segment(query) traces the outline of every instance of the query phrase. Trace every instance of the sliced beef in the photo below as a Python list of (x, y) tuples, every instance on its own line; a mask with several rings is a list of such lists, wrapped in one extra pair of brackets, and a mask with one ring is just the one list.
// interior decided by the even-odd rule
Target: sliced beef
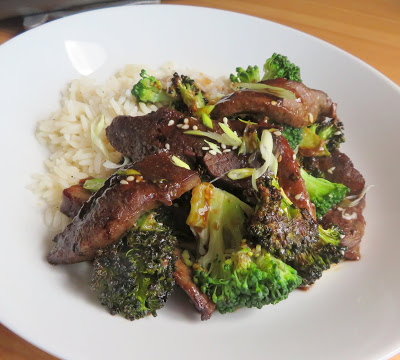
[(242, 114), (261, 114), (276, 122), (287, 124), (297, 127), (303, 127), (308, 126), (314, 122), (319, 118), (327, 117), (336, 118), (336, 104), (322, 91), (308, 88), (304, 84), (280, 78), (261, 82), (262, 83), (290, 90), (296, 95), (296, 99), (282, 99), (269, 94), (257, 91), (245, 90), (237, 91), (220, 100), (216, 105), (211, 114), (213, 118), (220, 118), (227, 116)]
[(210, 319), (211, 315), (215, 310), (215, 304), (210, 300), (206, 294), (202, 293), (195, 283), (193, 281), (193, 277), (192, 270), (183, 262), (182, 257), (181, 251), (177, 248), (174, 253), (178, 256), (176, 263), (176, 270), (174, 276), (176, 282), (184, 291), (187, 294), (197, 310), (201, 315), (201, 320), (206, 320)]
[(331, 156), (325, 157), (313, 157), (304, 159), (304, 165), (312, 174), (315, 170), (323, 173), (325, 178), (332, 182), (342, 183), (350, 189), (349, 195), (359, 195), (363, 190), (365, 186), (365, 181), (361, 173), (354, 167), (353, 163), (348, 156), (338, 150), (331, 152)]
[[(188, 117), (184, 124), (185, 115), (178, 111), (164, 107), (144, 116), (133, 117), (129, 116), (118, 116), (112, 121), (111, 125), (107, 127), (106, 132), (107, 138), (113, 147), (124, 155), (130, 157), (133, 162), (141, 161), (147, 155), (154, 154), (167, 148), (171, 153), (185, 161), (192, 164), (197, 156), (203, 156), (203, 150), (201, 149), (205, 144), (203, 138), (196, 136), (185, 135), (184, 130), (192, 129), (194, 125), (199, 129), (206, 130), (204, 126), (195, 118)], [(186, 125), (184, 129), (182, 127)]]
[(300, 166), (295, 158), (293, 150), (290, 147), (286, 139), (282, 136), (278, 136), (274, 138), (277, 151), (278, 163), (278, 170), (277, 174), (280, 185), (290, 200), (300, 209), (306, 209), (311, 216), (315, 219), (316, 217), (315, 206), (310, 200), (309, 194), (306, 189), (304, 181), (300, 174)]
[(63, 190), (62, 197), (62, 202), (60, 207), (60, 211), (66, 215), (72, 218), (76, 216), (83, 205), (90, 197), (92, 193), (88, 190), (86, 190), (83, 186), (86, 180), (87, 179), (83, 179), (77, 184)]
[(333, 224), (337, 225), (345, 232), (345, 237), (341, 240), (341, 244), (348, 247), (348, 249), (345, 253), (345, 258), (349, 260), (356, 260), (360, 259), (359, 246), (364, 233), (366, 222), (362, 214), (363, 210), (365, 207), (365, 197), (355, 206), (346, 208), (336, 207), (328, 212), (319, 222), (324, 227), (329, 227)]
[[(365, 186), (365, 180), (360, 172), (354, 167), (353, 163), (348, 156), (338, 150), (334, 150), (329, 157), (318, 157), (304, 158), (304, 165), (310, 173), (322, 173), (326, 179), (332, 182), (342, 183), (350, 189), (349, 195), (360, 195)], [(359, 245), (363, 236), (366, 223), (362, 213), (365, 206), (365, 198), (355, 206), (346, 208), (338, 206), (331, 210), (319, 221), (323, 227), (329, 227), (335, 224), (339, 226), (345, 233), (345, 237), (341, 241), (342, 245), (347, 246), (348, 250), (345, 254), (345, 258), (352, 260), (357, 260), (360, 258)]]
[(136, 176), (136, 180), (132, 180), (126, 175), (114, 174), (107, 180), (102, 188), (90, 197), (88, 201), (84, 203), (78, 214), (66, 228), (63, 232), (55, 236), (54, 240), (56, 244), (48, 256), (48, 261), (53, 264), (68, 263), (74, 263), (92, 259), (96, 250), (116, 241), (129, 229), (135, 224), (140, 215), (163, 204), (170, 206), (174, 199), (178, 198), (184, 193), (190, 190), (200, 182), (200, 178), (196, 172), (172, 165), (169, 153), (164, 152), (147, 157), (141, 162), (129, 165), (125, 169), (134, 169), (140, 172), (141, 176)]

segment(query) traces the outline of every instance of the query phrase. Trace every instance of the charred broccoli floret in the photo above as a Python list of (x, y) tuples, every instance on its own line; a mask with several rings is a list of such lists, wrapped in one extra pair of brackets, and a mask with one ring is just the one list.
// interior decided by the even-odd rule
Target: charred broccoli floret
[(160, 81), (153, 76), (147, 74), (146, 70), (142, 69), (140, 75), (142, 79), (137, 83), (133, 86), (131, 93), (136, 97), (138, 102), (151, 103), (161, 103), (165, 105), (172, 104), (173, 98), (167, 94)]
[(177, 239), (171, 234), (171, 230), (163, 224), (155, 211), (141, 217), (135, 226), (117, 243), (100, 250), (94, 261), (94, 269), (92, 279), (92, 287), (96, 292), (101, 304), (107, 307), (111, 314), (121, 314), (130, 320), (140, 319), (149, 314), (157, 317), (157, 311), (163, 307), (172, 291), (175, 282), (173, 276), (176, 258), (173, 254)]
[(181, 96), (183, 102), (193, 114), (198, 111), (206, 106), (208, 102), (208, 100), (203, 93), (194, 80), (189, 77), (184, 75), (180, 76), (178, 73), (174, 73), (172, 78), (170, 87), (168, 88), (168, 92), (171, 96), (175, 96), (177, 94)]
[(322, 276), (322, 272), (329, 268), (331, 264), (342, 261), (345, 248), (340, 245), (340, 232), (337, 228), (325, 230), (315, 222), (307, 211), (299, 209), (286, 197), (275, 180), (270, 178), (265, 178), (258, 182), (258, 190), (259, 201), (254, 214), (249, 222), (249, 232), (253, 241), (259, 244), (270, 253), (295, 269), (302, 278), (302, 285), (305, 286), (313, 283)]
[(240, 83), (238, 82), (249, 83), (255, 83), (260, 81), (260, 75), (258, 66), (248, 66), (246, 70), (240, 67), (237, 67), (236, 70), (237, 75), (231, 74), (230, 75), (230, 81), (234, 83)]
[(318, 229), (319, 238), (317, 242), (311, 249), (296, 256), (295, 263), (294, 265), (299, 274), (303, 279), (303, 286), (312, 284), (321, 277), (323, 271), (329, 269), (332, 264), (338, 263), (343, 260), (344, 252), (348, 249), (340, 244), (340, 240), (344, 233), (335, 225), (328, 229), (324, 229), (319, 224)]
[(297, 81), (298, 82), (302, 82), (300, 74), (300, 68), (294, 64), (289, 61), (287, 57), (280, 54), (275, 53), (268, 59), (267, 59), (263, 67), (265, 73), (262, 79), (263, 80), (279, 78), (285, 78), (289, 80)]
[(195, 272), (194, 279), (202, 291), (208, 295), (216, 305), (216, 309), (222, 313), (231, 312), (242, 307), (261, 307), (268, 304), (274, 304), (285, 299), (291, 291), (301, 284), (301, 279), (294, 269), (272, 256), (264, 249), (259, 246), (252, 247), (244, 241), (246, 213), (249, 217), (253, 210), (247, 205), (232, 195), (209, 184), (204, 183), (194, 188), (191, 204), (191, 211), (187, 221), (193, 232), (199, 236), (199, 251), (200, 255), (193, 267)]
[(299, 150), (302, 155), (307, 156), (330, 156), (332, 151), (336, 149), (345, 141), (342, 123), (333, 118), (332, 120), (316, 123), (308, 127), (303, 129), (302, 139), (299, 145)]
[(317, 218), (321, 217), (325, 214), (335, 205), (341, 202), (346, 196), (350, 189), (344, 185), (339, 183), (333, 183), (323, 178), (318, 178), (313, 176), (309, 174), (301, 167), (301, 175), (304, 180), (307, 191), (309, 193), (311, 202), (313, 202), (316, 208), (316, 212)]

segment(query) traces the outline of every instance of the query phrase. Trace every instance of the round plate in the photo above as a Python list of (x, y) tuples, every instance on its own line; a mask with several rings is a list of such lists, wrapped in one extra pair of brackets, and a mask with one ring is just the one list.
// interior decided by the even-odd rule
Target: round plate
[[(159, 5), (114, 8), (84, 13), (49, 23), (19, 36), (0, 47), (1, 145), (3, 163), (1, 220), (2, 238), (0, 257), (0, 319), (3, 324), (37, 346), (61, 358), (76, 359), (219, 359), (254, 359), (264, 357), (271, 359), (382, 359), (400, 348), (400, 286), (398, 264), (400, 249), (397, 230), (399, 195), (397, 188), (400, 175), (398, 164), (400, 121), (400, 91), (396, 85), (360, 60), (322, 41), (289, 28), (257, 18), (234, 13), (203, 8)], [(238, 66), (261, 65), (274, 52), (285, 54), (300, 67), (305, 85), (326, 91), (338, 105), (338, 114), (345, 125), (347, 141), (342, 148), (352, 159), (369, 184), (376, 185), (369, 193), (365, 214), (367, 221), (366, 234), (361, 247), (362, 261), (342, 263), (330, 270), (308, 292), (296, 291), (285, 301), (262, 309), (243, 309), (227, 315), (215, 314), (210, 321), (203, 322), (185, 296), (178, 290), (157, 317), (133, 322), (109, 314), (97, 301), (89, 287), (90, 265), (51, 266), (44, 260), (52, 241), (43, 223), (40, 202), (27, 188), (33, 173), (41, 171), (46, 152), (36, 141), (34, 135), (35, 125), (58, 107), (62, 90), (73, 77), (88, 76), (102, 80), (127, 63), (142, 63), (154, 67), (169, 61), (214, 75), (229, 75)]]

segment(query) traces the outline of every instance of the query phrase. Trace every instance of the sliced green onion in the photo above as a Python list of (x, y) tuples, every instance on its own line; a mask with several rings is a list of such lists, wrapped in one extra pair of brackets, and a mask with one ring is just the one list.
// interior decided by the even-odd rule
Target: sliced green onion
[(210, 149), (215, 151), (216, 153), (221, 154), (223, 153), (220, 150), (219, 146), (214, 143), (208, 141), (204, 139), (205, 142), (209, 145)]
[(238, 120), (243, 123), (250, 125), (258, 125), (258, 123), (252, 122), (249, 120), (247, 121), (239, 118), (236, 120)]
[(185, 264), (190, 267), (194, 264), (193, 263), (191, 260), (191, 256), (188, 250), (186, 248), (182, 253), (182, 258)]
[(232, 180), (238, 180), (252, 176), (254, 168), (241, 168), (239, 169), (234, 169), (228, 172), (227, 176)]
[(202, 115), (202, 121), (205, 126), (211, 129), (213, 129), (213, 125), (212, 120), (208, 114), (204, 113), (200, 114)]
[(208, 115), (210, 114), (215, 107), (215, 105), (205, 105), (205, 106), (201, 108), (195, 112), (194, 113), (195, 116), (198, 117), (199, 117), (204, 113)]
[(232, 146), (239, 146), (242, 144), (242, 140), (230, 129), (229, 125), (228, 125), (224, 123), (218, 123), (218, 124), (227, 136), (232, 139), (232, 142), (236, 143)]
[(341, 207), (353, 207), (357, 205), (363, 198), (365, 196), (366, 192), (370, 190), (375, 185), (369, 185), (368, 187), (364, 188), (362, 192), (358, 195), (352, 195), (345, 198), (344, 198), (340, 204)]
[(98, 178), (96, 179), (97, 178), (93, 179), (86, 180), (83, 186), (83, 188), (92, 192), (95, 192), (99, 190), (103, 185), (105, 181), (105, 179)]
[(237, 146), (237, 143), (233, 141), (232, 140), (228, 135), (224, 134), (220, 134), (208, 132), (206, 132), (198, 130), (189, 130), (184, 132), (184, 134), (199, 136), (211, 138), (211, 139), (215, 140), (220, 143), (229, 146)]
[(291, 91), (287, 89), (282, 88), (260, 83), (233, 83), (232, 85), (234, 89), (244, 88), (261, 92), (267, 93), (283, 99), (289, 99), (294, 100), (296, 99), (296, 95)]
[(100, 135), (105, 128), (106, 126), (105, 121), (105, 117), (103, 114), (100, 120), (97, 124), (94, 122), (92, 122), (91, 127), (91, 138), (92, 144), (93, 146), (97, 146), (107, 159), (109, 159), (109, 155), (105, 143), (101, 140)]
[(124, 160), (122, 164), (118, 164), (114, 163), (109, 160), (107, 160), (103, 163), (103, 167), (107, 168), (108, 169), (117, 169), (126, 165), (131, 162), (130, 158), (125, 156), (124, 155)]
[(171, 160), (174, 165), (190, 170), (190, 166), (186, 163), (177, 157), (176, 156), (172, 156)]
[(271, 134), (268, 130), (264, 130), (262, 133), (260, 145), (260, 150), (262, 158), (263, 158), (268, 165), (267, 165), (276, 176), (278, 168), (278, 163), (276, 158), (273, 153), (273, 139)]
[(125, 176), (134, 175), (140, 175), (140, 172), (134, 169), (127, 169), (125, 170), (120, 170), (116, 171), (116, 174), (119, 175), (127, 175)]
[(256, 182), (256, 173), (255, 169), (253, 169), (251, 181), (253, 189), (256, 191), (258, 191), (257, 185)]

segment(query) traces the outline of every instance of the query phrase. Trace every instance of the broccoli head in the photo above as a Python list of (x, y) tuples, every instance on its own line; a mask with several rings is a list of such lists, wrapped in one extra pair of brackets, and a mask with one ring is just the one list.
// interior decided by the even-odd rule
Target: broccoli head
[(197, 112), (208, 104), (208, 100), (203, 93), (194, 80), (189, 77), (184, 75), (180, 76), (178, 73), (174, 73), (171, 80), (171, 84), (168, 89), (168, 93), (171, 96), (176, 96), (177, 93), (182, 99), (183, 103), (187, 106), (189, 110), (193, 113)]
[(303, 129), (301, 128), (297, 128), (290, 125), (283, 125), (282, 134), (288, 142), (291, 149), (295, 149), (301, 142), (303, 137)]
[(140, 319), (149, 314), (157, 317), (157, 310), (162, 308), (173, 290), (175, 282), (173, 276), (175, 269), (176, 258), (173, 253), (177, 239), (172, 235), (171, 230), (164, 225), (154, 211), (142, 216), (134, 227), (118, 242), (98, 251), (97, 255), (94, 261), (94, 269), (92, 279), (92, 287), (96, 291), (101, 304), (107, 307), (111, 314), (121, 314), (130, 320)]
[(299, 152), (304, 156), (330, 156), (332, 151), (336, 149), (345, 141), (342, 123), (334, 119), (332, 119), (327, 121), (316, 123), (308, 127), (303, 129), (302, 138), (301, 142), (299, 144)]
[(332, 264), (338, 263), (344, 259), (344, 253), (348, 249), (340, 244), (341, 238), (344, 234), (336, 225), (324, 230), (320, 224), (318, 227), (318, 240), (311, 249), (297, 255), (295, 260), (293, 263), (298, 273), (303, 279), (303, 286), (311, 285), (322, 276), (322, 271), (329, 269)]
[(252, 248), (244, 240), (246, 216), (252, 215), (252, 209), (247, 205), (234, 196), (207, 183), (199, 184), (194, 190), (191, 203), (191, 210), (187, 222), (200, 241), (199, 251), (200, 255), (193, 266), (194, 272), (194, 280), (202, 291), (208, 295), (216, 305), (216, 309), (222, 313), (231, 312), (242, 307), (261, 307), (268, 304), (274, 304), (287, 298), (288, 294), (298, 286), (302, 281), (294, 269), (275, 258), (259, 246)]
[(246, 70), (240, 67), (236, 68), (237, 75), (231, 74), (230, 77), (230, 81), (236, 83), (242, 82), (245, 83), (255, 83), (260, 81), (260, 75), (258, 66), (248, 66)]
[(137, 83), (133, 86), (131, 93), (136, 97), (138, 102), (151, 103), (161, 103), (164, 105), (168, 105), (172, 103), (172, 99), (163, 88), (161, 82), (154, 77), (147, 74), (146, 70), (142, 69), (140, 75), (142, 79)]
[(317, 218), (321, 217), (325, 214), (335, 205), (341, 202), (346, 196), (350, 189), (344, 185), (339, 183), (333, 183), (323, 178), (318, 178), (313, 176), (309, 174), (301, 167), (301, 175), (305, 182), (306, 189), (310, 196), (310, 199), (314, 204), (316, 208), (316, 212)]
[(298, 82), (302, 82), (300, 74), (300, 68), (294, 64), (289, 61), (287, 57), (280, 54), (275, 53), (268, 59), (267, 59), (263, 67), (264, 71), (264, 75), (262, 79), (263, 80), (279, 78), (285, 78), (289, 80), (297, 81)]
[(208, 271), (198, 266), (194, 266), (195, 271), (194, 280), (200, 287), (202, 292), (206, 293), (216, 305), (217, 310), (221, 313), (232, 312), (241, 307), (253, 307), (260, 308), (265, 305), (276, 303), (287, 298), (290, 292), (301, 284), (302, 280), (295, 270), (278, 259), (272, 256), (264, 250), (259, 245), (252, 249), (243, 241), (241, 247), (221, 261), (216, 258), (212, 266), (212, 270)]
[(302, 279), (302, 285), (306, 286), (313, 283), (322, 276), (322, 272), (330, 267), (330, 265), (342, 261), (344, 254), (344, 247), (340, 246), (341, 233), (337, 228), (325, 230), (315, 222), (307, 211), (297, 208), (286, 196), (275, 180), (264, 176), (258, 183), (258, 190), (259, 201), (253, 216), (249, 222), (250, 239), (259, 244), (269, 253), (282, 261), (296, 270)]

